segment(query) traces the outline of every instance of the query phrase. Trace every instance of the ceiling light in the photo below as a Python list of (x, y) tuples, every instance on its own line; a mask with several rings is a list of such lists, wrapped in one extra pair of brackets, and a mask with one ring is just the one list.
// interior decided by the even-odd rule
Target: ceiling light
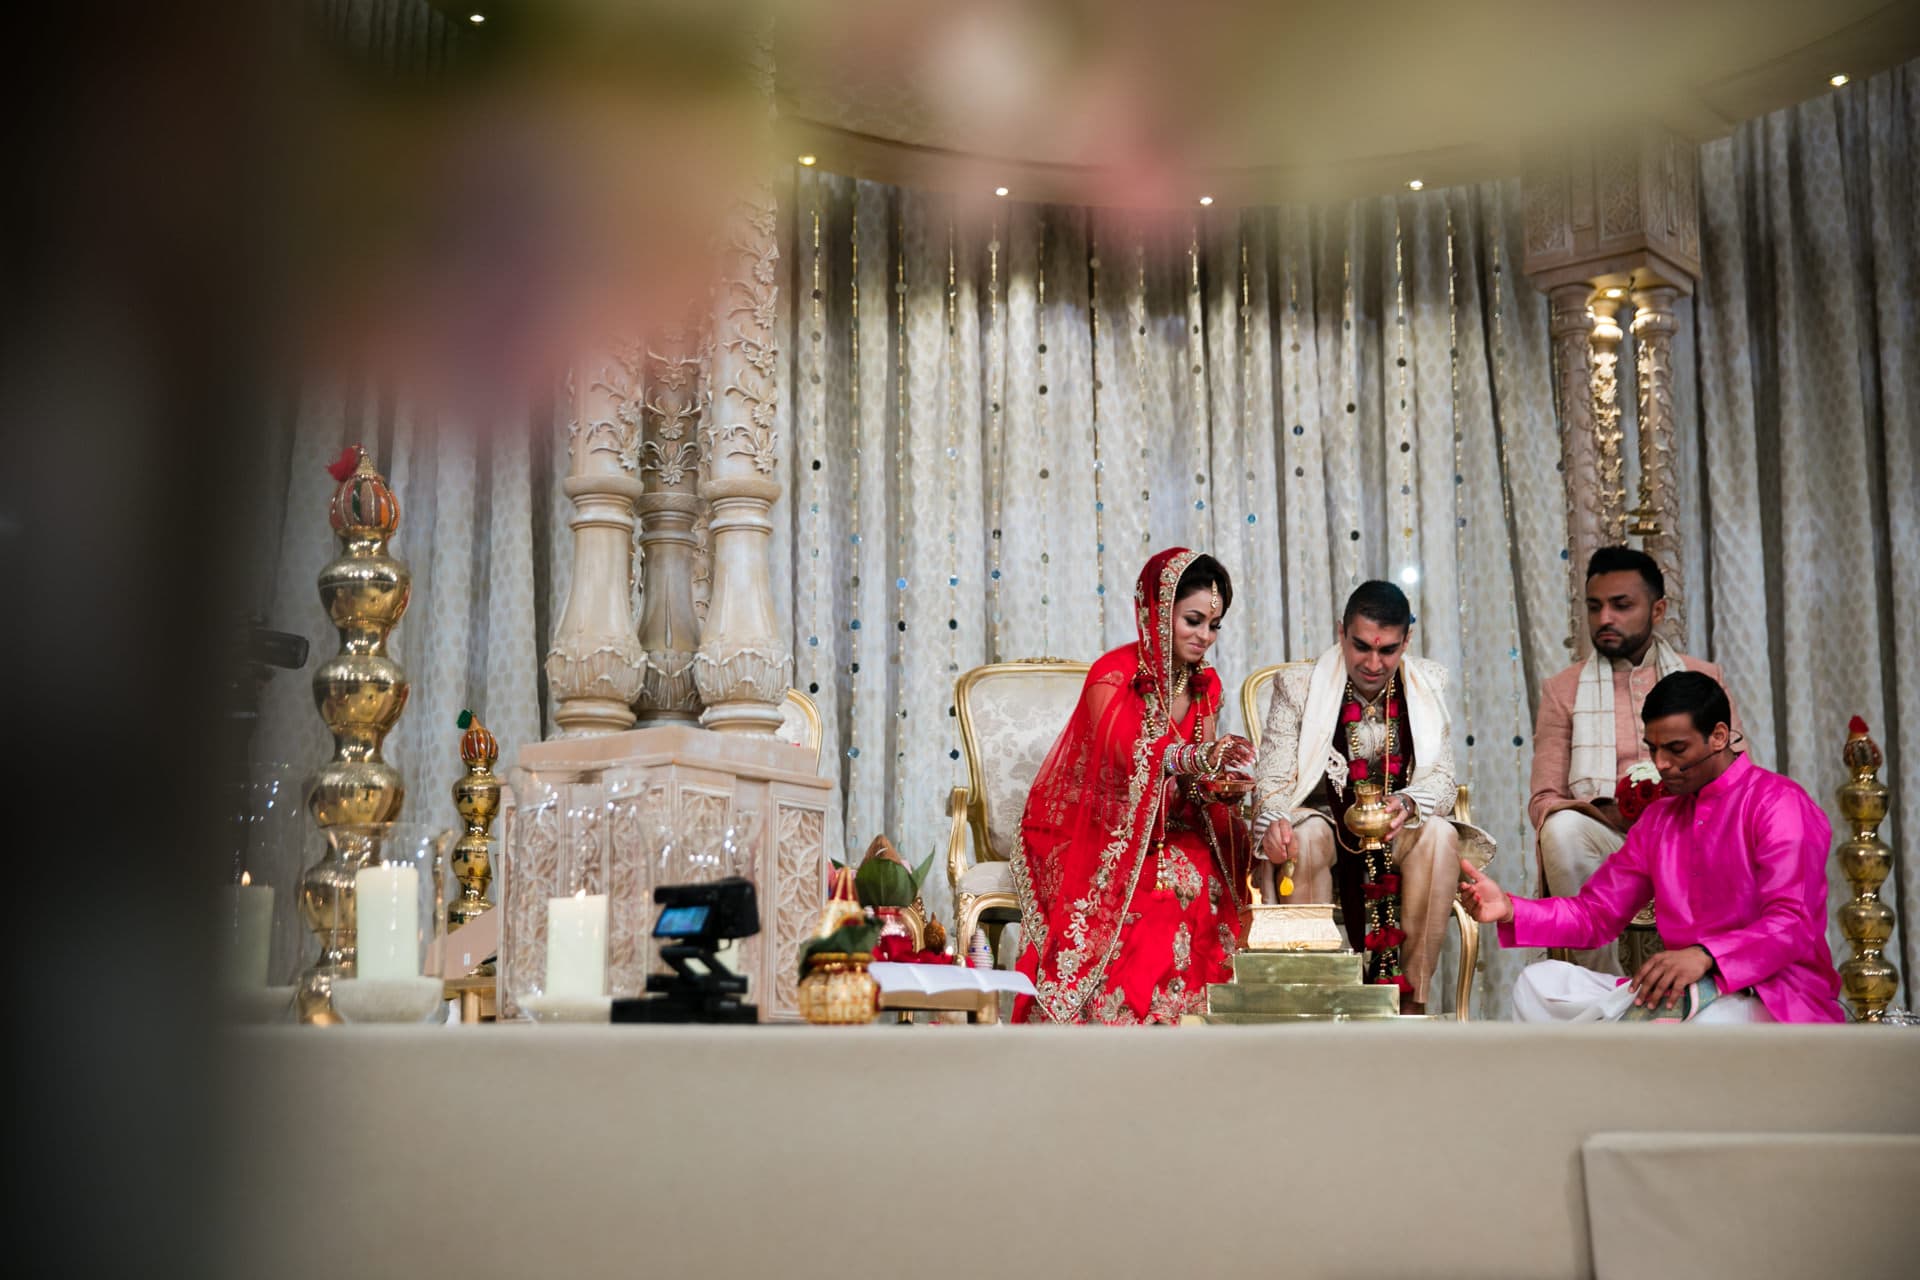
[(1004, 186), (1000, 186), (995, 188), (994, 194), (998, 197), (1005, 197), (1009, 195), (1009, 188)]
[(1421, 179), (1416, 178), (1406, 183), (1409, 189), (1417, 192), (1423, 189), (1425, 184)]
[(483, 24), (486, 20), (485, 15), (480, 13), (474, 13), (469, 16), (470, 23), (475, 24)]
[(803, 166), (807, 167), (811, 167), (817, 164), (817, 156), (810, 153), (798, 156), (798, 163)]
[(1844, 73), (1833, 74), (1829, 79), (1829, 83), (1834, 87), (1841, 87), (1849, 83), (1850, 77)]
[(1420, 581), (1420, 569), (1414, 565), (1407, 565), (1401, 572), (1399, 576), (1402, 583), (1407, 586), (1414, 586)]
[(1625, 289), (1615, 287), (1605, 290), (1604, 296), (1609, 299), (1619, 299), (1625, 296)]
[(1214, 198), (1210, 195), (1203, 195), (1199, 197), (1199, 204), (1203, 206), (1211, 206), (1214, 202)]

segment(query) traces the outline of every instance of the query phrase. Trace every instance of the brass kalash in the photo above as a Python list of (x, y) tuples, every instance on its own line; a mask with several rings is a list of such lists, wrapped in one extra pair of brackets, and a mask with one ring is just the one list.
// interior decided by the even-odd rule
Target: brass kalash
[[(1350, 950), (1332, 904), (1263, 903), (1256, 899), (1245, 947), (1232, 957), (1233, 981), (1209, 985), (1207, 1013), (1189, 1015), (1184, 1021), (1208, 1024), (1254, 1024), (1399, 1018), (1400, 994), (1398, 987), (1363, 982), (1364, 954)], [(1355, 800), (1344, 821), (1366, 851), (1383, 849), (1391, 816), (1379, 782), (1355, 781)], [(1290, 891), (1291, 861), (1285, 866), (1282, 893)]]

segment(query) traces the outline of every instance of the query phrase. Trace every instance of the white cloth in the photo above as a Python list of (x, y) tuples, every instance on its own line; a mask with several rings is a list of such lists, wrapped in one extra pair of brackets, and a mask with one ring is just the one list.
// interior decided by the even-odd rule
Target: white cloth
[[(1513, 993), (1513, 1014), (1517, 1021), (1538, 1023), (1616, 1021), (1633, 1005), (1633, 987), (1616, 976), (1600, 973), (1564, 961), (1548, 960), (1531, 964), (1518, 976)], [(1736, 993), (1718, 997), (1690, 1021), (1694, 1023), (1769, 1023), (1775, 1021), (1756, 997)]]
[[(1617, 757), (1617, 726), (1614, 699), (1614, 676), (1617, 662), (1596, 652), (1582, 666), (1571, 715), (1571, 752), (1569, 764), (1569, 790), (1577, 799), (1612, 798), (1620, 775)], [(1647, 660), (1654, 663), (1660, 679), (1685, 669), (1680, 655), (1656, 634)]]

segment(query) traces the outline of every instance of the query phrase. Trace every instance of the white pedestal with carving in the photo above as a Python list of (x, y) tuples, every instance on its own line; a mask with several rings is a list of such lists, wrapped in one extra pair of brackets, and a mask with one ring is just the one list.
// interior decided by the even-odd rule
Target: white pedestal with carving
[[(500, 871), (502, 1017), (518, 1017), (518, 1001), (544, 980), (548, 899), (582, 890), (610, 895), (608, 982), (615, 997), (641, 995), (655, 957), (648, 937), (656, 915), (651, 893), (657, 884), (699, 882), (739, 873), (755, 881), (762, 933), (742, 944), (739, 961), (763, 1020), (796, 1020), (798, 945), (817, 924), (826, 893), (826, 820), (833, 782), (815, 772), (815, 753), (768, 737), (727, 734), (685, 725), (664, 725), (589, 738), (561, 739), (525, 746), (516, 762), (503, 808), (504, 854)], [(722, 836), (730, 827), (737, 835), (732, 850), (723, 847)]]

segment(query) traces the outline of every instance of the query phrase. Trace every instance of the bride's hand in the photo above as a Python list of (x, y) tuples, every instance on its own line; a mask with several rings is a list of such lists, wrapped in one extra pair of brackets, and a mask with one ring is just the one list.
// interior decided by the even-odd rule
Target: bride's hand
[(1224, 744), (1221, 757), (1221, 765), (1224, 770), (1243, 771), (1251, 769), (1257, 761), (1257, 752), (1249, 740), (1239, 735), (1225, 735), (1219, 740)]

